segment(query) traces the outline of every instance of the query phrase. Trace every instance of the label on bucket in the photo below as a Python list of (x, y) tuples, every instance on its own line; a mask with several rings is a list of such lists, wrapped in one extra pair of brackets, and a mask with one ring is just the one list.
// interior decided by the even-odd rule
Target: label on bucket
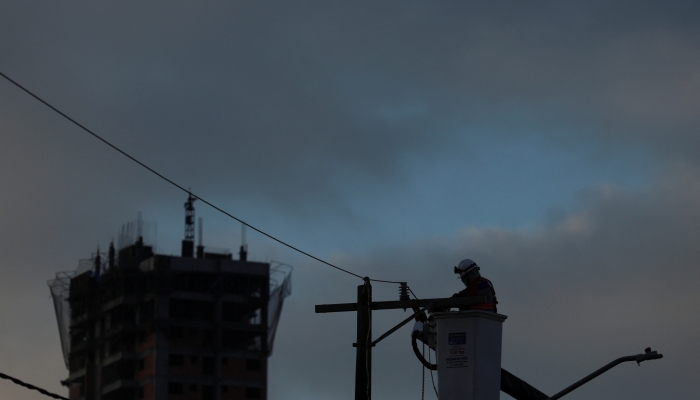
[(467, 368), (466, 343), (466, 332), (456, 332), (454, 333), (448, 333), (448, 347), (445, 362), (446, 368)]

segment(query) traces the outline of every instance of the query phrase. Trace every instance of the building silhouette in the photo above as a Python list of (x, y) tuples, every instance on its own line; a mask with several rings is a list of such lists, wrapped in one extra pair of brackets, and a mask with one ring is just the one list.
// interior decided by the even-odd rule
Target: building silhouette
[(80, 262), (76, 271), (58, 273), (49, 284), (54, 302), (65, 363), (69, 371), (69, 377), (61, 383), (68, 387), (70, 400), (194, 400), (267, 399), (267, 365), (284, 299), (291, 291), (291, 266), (247, 261), (247, 247), (242, 244), (237, 261), (228, 251), (206, 251), (200, 240), (195, 255), (193, 242), (194, 212), (192, 195), (186, 204), (186, 233), (181, 256), (155, 254), (148, 238), (149, 227), (140, 219), (121, 228), (117, 249), (111, 244), (107, 254), (96, 253), (91, 259)]

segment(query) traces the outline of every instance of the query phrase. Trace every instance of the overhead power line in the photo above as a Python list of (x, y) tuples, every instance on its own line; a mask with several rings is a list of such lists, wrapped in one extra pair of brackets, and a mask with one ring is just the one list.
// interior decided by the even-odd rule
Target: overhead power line
[[(332, 264), (320, 258), (306, 252), (261, 230), (251, 225), (193, 193), (189, 190), (163, 175), (103, 138), (38, 96), (0, 71), (1, 76), (37, 100), (77, 126), (94, 137), (123, 155), (160, 178), (186, 193), (190, 193), (202, 202), (225, 215), (237, 221), (259, 233), (287, 247), (311, 258), (333, 268), (362, 279), (364, 278), (357, 274)], [(372, 281), (390, 283), (402, 283), (398, 282), (370, 279)]]
[(391, 283), (400, 284), (405, 283), (407, 282), (392, 281), (384, 280), (372, 279), (368, 279), (371, 281), (385, 283)]
[(61, 400), (69, 400), (68, 398), (49, 392), (43, 389), (30, 384), (24, 382), (18, 379), (14, 378), (0, 372), (0, 378), (9, 380), (16, 384), (32, 390), (35, 390), (49, 397)]

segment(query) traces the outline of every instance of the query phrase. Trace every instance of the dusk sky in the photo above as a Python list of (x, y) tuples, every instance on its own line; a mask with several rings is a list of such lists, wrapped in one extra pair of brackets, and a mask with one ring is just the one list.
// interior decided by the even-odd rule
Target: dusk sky
[[(0, 1), (0, 70), (85, 126), (174, 181), (243, 220), (314, 255), (365, 277), (407, 282), (419, 298), (447, 297), (464, 288), (451, 269), (463, 258), (473, 258), (495, 286), (504, 323), (502, 366), (550, 396), (615, 358), (639, 353), (649, 346), (663, 354), (663, 360), (622, 364), (565, 397), (569, 399), (688, 399), (698, 397), (700, 310), (700, 3), (688, 1), (544, 2), (397, 1), (35, 2)], [(178, 254), (184, 231), (185, 194), (92, 137), (4, 79), (0, 80), (0, 371), (65, 396), (60, 380), (67, 378), (52, 303), (46, 281), (115, 241), (119, 227), (142, 213), (144, 220), (158, 223), (157, 253)], [(293, 293), (285, 303), (269, 368), (269, 399), (353, 399), (355, 314), (314, 314), (314, 304), (353, 302), (361, 281), (247, 230), (250, 260), (293, 264)], [(412, 353), (407, 325), (374, 349), (373, 394), (376, 399), (420, 399), (422, 366)], [(204, 245), (236, 251), (241, 241), (241, 224), (198, 202), (195, 215), (204, 219)], [(374, 311), (375, 338), (409, 315), (400, 311)], [(41, 395), (0, 379), (0, 399), (46, 399)], [(397, 284), (374, 283), (374, 300), (398, 300)], [(426, 382), (426, 399), (436, 398)]]

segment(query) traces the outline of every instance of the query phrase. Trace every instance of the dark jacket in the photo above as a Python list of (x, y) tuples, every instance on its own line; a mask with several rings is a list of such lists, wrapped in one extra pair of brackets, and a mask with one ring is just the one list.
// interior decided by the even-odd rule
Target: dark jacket
[(496, 306), (498, 303), (496, 296), (495, 290), (490, 280), (480, 277), (473, 281), (463, 290), (453, 295), (452, 297), (463, 297), (486, 296), (486, 304), (477, 304), (469, 306), (460, 307), (460, 311), (467, 310), (481, 310), (497, 312)]

